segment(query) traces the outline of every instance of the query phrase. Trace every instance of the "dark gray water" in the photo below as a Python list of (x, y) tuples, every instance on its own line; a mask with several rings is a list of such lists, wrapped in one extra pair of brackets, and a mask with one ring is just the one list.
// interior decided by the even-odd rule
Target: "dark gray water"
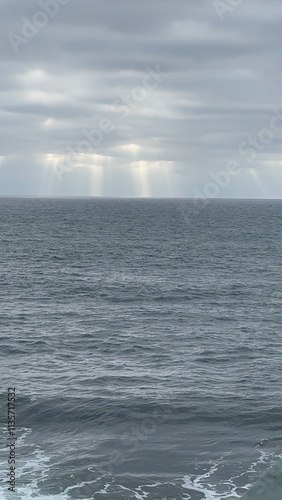
[(282, 201), (211, 201), (205, 209), (195, 210), (192, 201), (65, 199), (2, 199), (0, 203), (1, 396), (1, 473), (7, 481), (6, 419), (7, 388), (15, 385), (17, 397), (17, 496), (7, 493), (7, 487), (2, 482), (0, 498), (80, 499), (117, 500), (230, 499), (239, 497), (282, 453), (282, 340), (281, 323)]

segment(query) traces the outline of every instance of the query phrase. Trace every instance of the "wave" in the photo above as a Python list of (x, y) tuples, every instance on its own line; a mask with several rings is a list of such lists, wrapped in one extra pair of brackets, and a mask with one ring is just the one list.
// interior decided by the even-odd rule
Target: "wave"
[[(113, 382), (108, 385), (104, 377), (98, 377), (97, 381), (101, 387), (97, 391), (97, 396), (84, 396), (88, 391), (88, 379), (84, 380), (85, 389), (81, 390), (81, 395), (76, 397), (56, 396), (43, 398), (35, 395), (21, 395), (17, 397), (17, 404), (18, 417), (24, 426), (29, 422), (32, 427), (37, 427), (43, 425), (57, 425), (58, 417), (61, 424), (80, 423), (91, 425), (102, 424), (113, 424), (139, 421), (145, 419), (154, 419), (156, 426), (164, 421), (170, 425), (198, 423), (208, 423), (231, 424), (237, 428), (244, 427), (251, 424), (257, 426), (262, 424), (273, 430), (279, 430), (282, 418), (282, 408), (277, 406), (260, 408), (255, 407), (252, 400), (241, 400), (234, 396), (226, 398), (225, 404), (215, 401), (205, 395), (200, 399), (198, 394), (191, 393), (184, 404), (182, 397), (173, 396), (159, 399), (138, 397), (133, 395), (134, 389), (130, 390), (130, 378), (128, 378), (128, 389), (122, 393), (118, 392), (115, 396), (117, 389)], [(111, 392), (108, 396), (100, 396), (104, 386)], [(6, 394), (0, 394), (0, 403), (6, 404)], [(3, 414), (0, 422), (4, 419)]]
[(242, 500), (281, 500), (282, 496), (282, 462), (280, 459), (276, 464), (267, 471), (247, 493), (243, 495)]

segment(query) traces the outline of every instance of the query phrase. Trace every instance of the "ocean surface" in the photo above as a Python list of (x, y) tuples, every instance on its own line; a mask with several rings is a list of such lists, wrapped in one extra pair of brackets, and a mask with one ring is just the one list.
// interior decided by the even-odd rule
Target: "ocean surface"
[[(0, 198), (0, 346), (1, 404), (0, 499), (81, 499), (114, 500), (239, 499), (261, 475), (282, 456), (282, 285), (281, 273), (282, 251), (282, 201), (212, 200), (208, 203), (178, 200)], [(7, 388), (16, 386), (17, 437), (16, 452), (16, 494), (7, 492)]]

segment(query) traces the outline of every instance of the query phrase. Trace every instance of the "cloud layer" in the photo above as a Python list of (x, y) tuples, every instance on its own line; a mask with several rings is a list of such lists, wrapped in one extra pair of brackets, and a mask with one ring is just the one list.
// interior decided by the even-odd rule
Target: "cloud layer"
[[(0, 103), (0, 195), (13, 195), (193, 196), (199, 192), (206, 196), (235, 197), (266, 197), (281, 198), (282, 163), (281, 34), (282, 6), (280, 0), (177, 0), (36, 0), (0, 0), (1, 20), (0, 62), (1, 66)], [(207, 187), (211, 182), (217, 184), (218, 189)], [(230, 162), (237, 165), (231, 173)]]

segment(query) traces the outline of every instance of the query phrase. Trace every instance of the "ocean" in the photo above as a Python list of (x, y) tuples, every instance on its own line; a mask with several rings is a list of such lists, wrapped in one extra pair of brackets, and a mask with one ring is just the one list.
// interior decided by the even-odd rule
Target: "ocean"
[[(1, 478), (0, 499), (25, 499), (170, 500), (239, 499), (265, 471), (282, 457), (282, 307), (281, 267), (282, 251), (282, 201), (258, 200), (210, 200), (207, 204), (185, 200), (70, 198), (0, 198), (0, 309), (1, 439), (0, 466)], [(8, 462), (7, 395), (15, 387), (16, 427), (15, 433), (16, 493), (8, 490)]]

